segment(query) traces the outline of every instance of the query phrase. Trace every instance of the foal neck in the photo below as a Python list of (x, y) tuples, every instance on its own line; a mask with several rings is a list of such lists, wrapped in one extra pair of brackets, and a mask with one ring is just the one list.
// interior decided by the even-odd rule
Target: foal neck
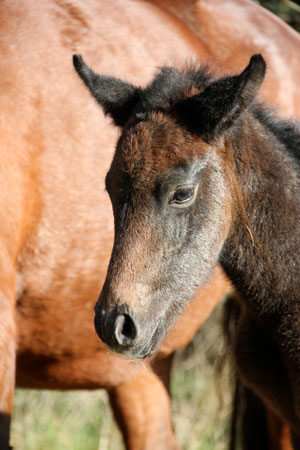
[(284, 304), (296, 301), (299, 297), (299, 260), (300, 238), (299, 226), (300, 212), (299, 177), (299, 160), (297, 156), (297, 147), (300, 139), (299, 126), (277, 120), (257, 109), (243, 118), (243, 126), (236, 129), (230, 145), (233, 153), (233, 170), (238, 192), (235, 192), (235, 215), (229, 236), (225, 244), (221, 259), (225, 270), (244, 297), (259, 314), (279, 312)]

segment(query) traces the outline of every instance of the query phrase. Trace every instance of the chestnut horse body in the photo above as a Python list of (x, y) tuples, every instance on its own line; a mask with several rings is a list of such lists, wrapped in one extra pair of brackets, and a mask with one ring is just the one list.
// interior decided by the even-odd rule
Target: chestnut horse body
[[(0, 448), (8, 448), (8, 431), (15, 384), (25, 387), (61, 389), (88, 388), (107, 388), (128, 448), (176, 448), (177, 444), (173, 435), (167, 390), (154, 371), (160, 372), (167, 386), (171, 352), (187, 343), (228, 288), (228, 282), (218, 268), (209, 285), (190, 306), (160, 348), (154, 369), (136, 371), (136, 365), (109, 353), (95, 335), (92, 324), (94, 304), (105, 278), (113, 241), (113, 222), (110, 204), (104, 189), (104, 178), (112, 159), (117, 133), (86, 95), (73, 70), (71, 63), (71, 54), (80, 51), (99, 72), (122, 77), (133, 83), (146, 85), (157, 67), (169, 61), (181, 62), (190, 58), (206, 62), (212, 55), (220, 66), (220, 71), (232, 65), (236, 42), (220, 53), (220, 34), (214, 23), (220, 8), (201, 1), (197, 3), (166, 2), (164, 11), (153, 3), (133, 2), (78, 1), (48, 0), (38, 3), (31, 0), (1, 2), (1, 48), (0, 102), (1, 108), (1, 230), (0, 351), (1, 357), (0, 380)], [(263, 51), (270, 65), (265, 86), (265, 97), (274, 99), (286, 114), (297, 113), (294, 91), (296, 68), (292, 65), (287, 47), (293, 55), (298, 51), (299, 41), (295, 33), (274, 17), (249, 2), (245, 2), (243, 29), (248, 38), (239, 43), (239, 53), (245, 57), (255, 51)], [(222, 26), (226, 43), (230, 34), (231, 19), (224, 17)], [(253, 37), (252, 12), (263, 17)], [(271, 39), (263, 28), (266, 21), (277, 31)], [(234, 9), (239, 7), (239, 2), (231, 2)]]

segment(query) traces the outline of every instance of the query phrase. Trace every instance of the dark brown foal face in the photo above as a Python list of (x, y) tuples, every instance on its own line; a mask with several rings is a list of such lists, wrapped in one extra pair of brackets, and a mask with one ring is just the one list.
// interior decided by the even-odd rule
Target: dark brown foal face
[(179, 313), (209, 275), (217, 260), (229, 230), (231, 222), (232, 201), (225, 148), (226, 134), (253, 100), (263, 80), (265, 69), (264, 61), (260, 55), (254, 55), (245, 70), (240, 75), (213, 81), (204, 69), (181, 72), (171, 68), (162, 69), (147, 88), (143, 90), (121, 80), (95, 74), (78, 55), (74, 57), (74, 64), (78, 73), (105, 112), (112, 117), (116, 125), (124, 128), (106, 181), (107, 189), (112, 202), (115, 219), (115, 242), (104, 287), (95, 308), (95, 326), (98, 334), (112, 350), (143, 359), (155, 352), (160, 341)]
[(167, 330), (179, 313), (193, 296), (199, 285), (203, 283), (215, 263), (224, 241), (226, 233), (227, 211), (224, 207), (226, 188), (219, 162), (210, 147), (177, 127), (176, 122), (160, 113), (150, 114), (147, 120), (125, 130), (118, 144), (114, 160), (106, 178), (106, 186), (112, 202), (115, 220), (115, 241), (106, 281), (96, 307), (95, 327), (99, 335), (110, 348), (118, 352), (141, 358), (153, 353)]

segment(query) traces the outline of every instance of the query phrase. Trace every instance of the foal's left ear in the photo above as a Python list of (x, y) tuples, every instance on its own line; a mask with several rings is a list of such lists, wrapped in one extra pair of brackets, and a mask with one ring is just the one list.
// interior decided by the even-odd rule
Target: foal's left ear
[(210, 84), (199, 94), (185, 100), (179, 106), (180, 113), (186, 123), (200, 135), (208, 138), (220, 134), (231, 126), (235, 121), (250, 105), (255, 98), (264, 78), (266, 67), (265, 62), (261, 55), (257, 54), (252, 56), (248, 65), (243, 72), (238, 75), (220, 79)]
[(109, 115), (117, 126), (123, 126), (127, 121), (132, 111), (138, 102), (139, 101), (141, 89), (134, 86), (117, 78), (97, 74), (93, 70), (89, 68), (80, 55), (73, 55), (73, 64), (78, 74), (88, 88), (95, 99), (102, 107), (105, 114)]

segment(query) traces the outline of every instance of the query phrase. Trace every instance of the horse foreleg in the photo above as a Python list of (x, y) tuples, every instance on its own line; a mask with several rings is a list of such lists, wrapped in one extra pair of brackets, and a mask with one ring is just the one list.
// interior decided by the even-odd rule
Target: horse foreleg
[(267, 407), (266, 412), (268, 429), (269, 441), (268, 450), (293, 450), (291, 442), (290, 430), (288, 426), (272, 411)]
[(162, 380), (151, 370), (143, 370), (141, 374), (136, 378), (109, 391), (109, 396), (112, 408), (116, 419), (123, 434), (127, 450), (178, 450), (179, 446), (175, 438), (172, 424), (170, 400), (167, 388), (171, 365), (171, 357), (169, 357), (155, 363), (155, 369), (162, 378)]
[(16, 337), (14, 316), (12, 308), (12, 305), (8, 299), (8, 296), (1, 292), (0, 293), (0, 449), (5, 450), (9, 449), (9, 432), (15, 383), (15, 371), (16, 349)]

